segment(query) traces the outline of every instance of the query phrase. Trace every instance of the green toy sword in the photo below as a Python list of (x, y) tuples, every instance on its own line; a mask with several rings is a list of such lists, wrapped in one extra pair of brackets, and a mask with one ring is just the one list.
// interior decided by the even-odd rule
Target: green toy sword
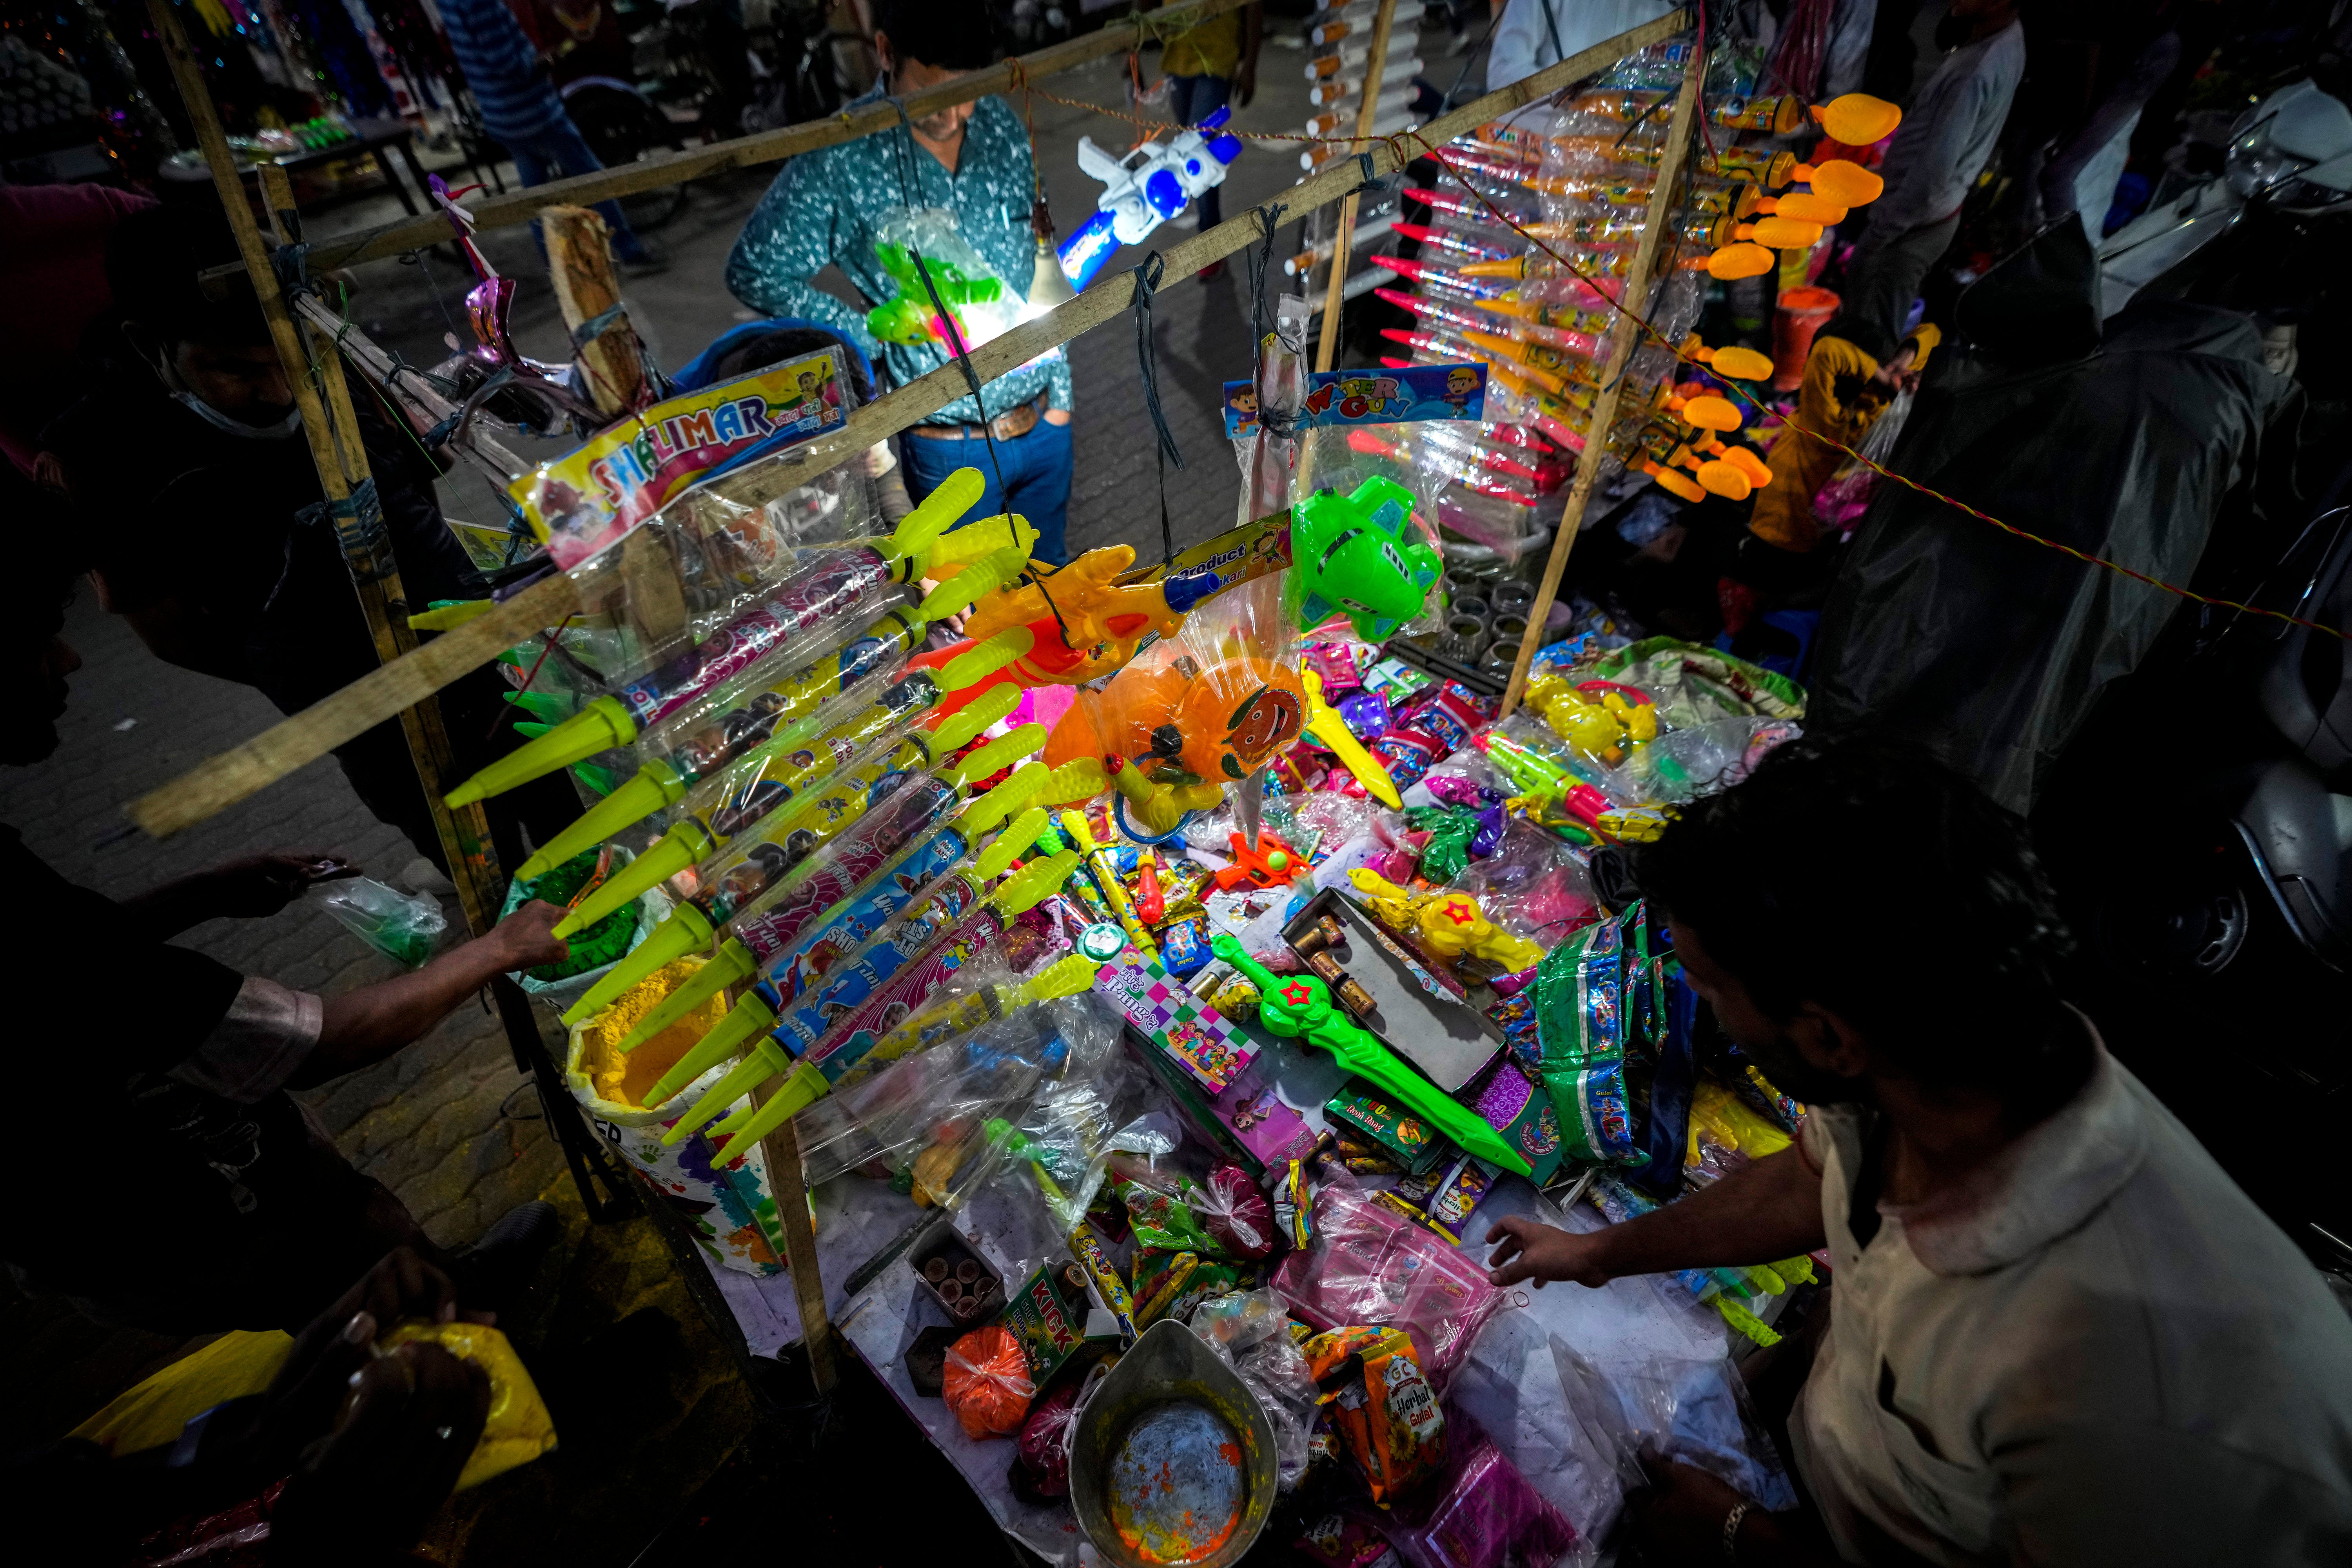
[(1465, 1151), (1530, 1178), (1532, 1166), (1474, 1110), (1448, 1096), (1334, 1005), (1328, 984), (1315, 974), (1276, 975), (1253, 958), (1236, 939), (1222, 931), (1212, 937), (1212, 951), (1252, 981), (1259, 988), (1259, 1020), (1268, 1033), (1286, 1038), (1301, 1038), (1334, 1056), (1341, 1064), (1407, 1105)]

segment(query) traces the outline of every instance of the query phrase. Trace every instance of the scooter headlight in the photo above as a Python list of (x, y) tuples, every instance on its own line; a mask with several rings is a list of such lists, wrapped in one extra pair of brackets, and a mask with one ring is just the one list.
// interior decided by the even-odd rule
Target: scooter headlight
[(2294, 155), (2277, 147), (2272, 135), (2272, 122), (2267, 119), (2257, 123), (2231, 142), (2225, 159), (2223, 177), (2233, 192), (2242, 199), (2251, 200), (2253, 196), (2290, 180), (2313, 164), (2311, 160)]

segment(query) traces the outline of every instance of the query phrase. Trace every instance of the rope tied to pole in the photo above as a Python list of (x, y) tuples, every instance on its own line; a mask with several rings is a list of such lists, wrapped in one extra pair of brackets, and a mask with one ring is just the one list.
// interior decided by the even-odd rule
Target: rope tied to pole
[(1157, 378), (1153, 305), (1157, 289), (1165, 269), (1164, 257), (1155, 248), (1131, 270), (1134, 284), (1133, 309), (1136, 320), (1138, 360), (1146, 405), (1155, 431), (1155, 450), (1158, 460), (1164, 562), (1171, 561), (1176, 553), (1166, 489), (1166, 470), (1171, 458), (1181, 470), (1186, 466), (1166, 418)]

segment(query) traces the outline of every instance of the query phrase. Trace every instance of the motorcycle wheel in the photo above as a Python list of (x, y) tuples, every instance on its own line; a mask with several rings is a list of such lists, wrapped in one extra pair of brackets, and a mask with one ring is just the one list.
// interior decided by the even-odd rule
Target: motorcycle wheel
[[(565, 107), (598, 159), (608, 168), (623, 167), (649, 156), (682, 149), (683, 142), (660, 109), (635, 91), (600, 79), (581, 81), (564, 93)], [(688, 200), (684, 184), (671, 184), (618, 198), (631, 226), (642, 231), (656, 229), (675, 218)]]
[(2176, 981), (2208, 980), (2221, 973), (2236, 959), (2244, 942), (2250, 918), (2245, 894), (2233, 882), (2217, 885), (2142, 889), (2133, 898), (2104, 900), (2095, 916), (2095, 939), (2103, 959), (2117, 972)]

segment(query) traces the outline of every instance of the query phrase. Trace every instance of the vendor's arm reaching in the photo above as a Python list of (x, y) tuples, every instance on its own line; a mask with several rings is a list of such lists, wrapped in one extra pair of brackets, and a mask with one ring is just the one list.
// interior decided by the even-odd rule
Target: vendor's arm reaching
[(1584, 1235), (1548, 1226), (1524, 1215), (1501, 1218), (1495, 1223), (1489, 1277), (1497, 1287), (1531, 1279), (1537, 1286), (1564, 1279), (1593, 1289), (1629, 1275), (1765, 1263), (1812, 1251), (1824, 1244), (1820, 1173), (1808, 1164), (1798, 1146), (1753, 1161), (1684, 1200), (1622, 1224)]
[(486, 935), (445, 952), (417, 972), (326, 997), (317, 1044), (288, 1081), (289, 1088), (306, 1089), (379, 1061), (425, 1035), (466, 999), (498, 974), (561, 961), (569, 955), (568, 944), (547, 934), (566, 911), (535, 900), (520, 907)]

